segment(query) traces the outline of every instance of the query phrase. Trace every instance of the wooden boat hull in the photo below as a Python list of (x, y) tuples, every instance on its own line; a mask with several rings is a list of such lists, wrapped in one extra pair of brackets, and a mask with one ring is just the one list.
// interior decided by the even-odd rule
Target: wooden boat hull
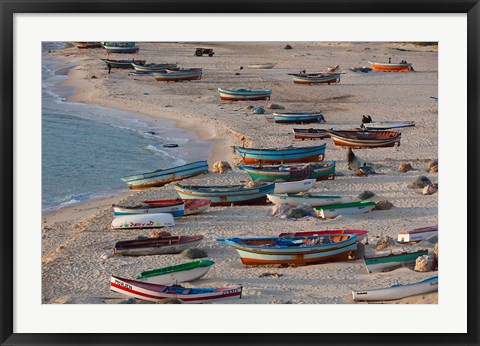
[(340, 146), (360, 149), (369, 148), (392, 147), (400, 145), (401, 134), (397, 132), (389, 131), (359, 132), (355, 131), (339, 131), (327, 130), (335, 145)]
[(160, 285), (170, 285), (185, 282), (193, 281), (205, 276), (215, 262), (207, 260), (200, 260), (179, 265), (142, 272), (137, 280)]
[(413, 243), (418, 242), (431, 236), (439, 234), (438, 233), (438, 227), (436, 226), (430, 226), (428, 227), (420, 228), (408, 231), (405, 231), (399, 232), (397, 241), (400, 243)]
[(128, 73), (130, 74), (128, 75), (135, 77), (152, 77), (153, 79), (153, 74), (150, 72), (144, 72), (132, 71)]
[(314, 187), (316, 180), (314, 179), (306, 179), (304, 180), (297, 181), (291, 182), (279, 182), (275, 183), (274, 194), (292, 193), (296, 193), (305, 192), (309, 190)]
[(124, 69), (133, 69), (133, 65), (134, 63), (141, 64), (146, 62), (142, 60), (122, 60), (106, 59), (102, 59), (104, 58), (100, 59), (108, 66), (109, 64), (111, 68)]
[(394, 300), (416, 295), (425, 294), (438, 291), (438, 276), (437, 276), (418, 282), (410, 284), (393, 286), (386, 288), (370, 290), (352, 291), (353, 301), (375, 301)]
[(175, 185), (174, 187), (176, 191), (182, 199), (206, 199), (211, 201), (211, 206), (222, 206), (245, 205), (258, 205), (267, 203), (266, 195), (274, 190), (275, 185), (272, 183), (256, 188), (245, 188), (241, 185), (217, 186), (185, 186)]
[(412, 64), (406, 63), (408, 64), (394, 63), (380, 63), (368, 61), (371, 65), (372, 70), (376, 71), (385, 72), (409, 72), (413, 71)]
[(202, 69), (192, 69), (189, 71), (169, 71), (163, 72), (153, 73), (153, 75), (157, 81), (172, 81), (177, 82), (175, 81), (194, 80), (200, 80), (202, 77)]
[(165, 213), (169, 213), (175, 216), (185, 216), (184, 209), (184, 203), (180, 200), (169, 205), (159, 206), (141, 206), (129, 207), (123, 206), (113, 205), (114, 213), (115, 216), (128, 215), (146, 214)]
[(110, 282), (110, 286), (111, 290), (121, 293), (125, 295), (144, 300), (156, 302), (169, 298), (178, 299), (185, 303), (199, 303), (216, 302), (228, 299), (241, 299), (242, 286), (232, 286), (230, 287), (198, 289), (194, 288), (185, 288), (181, 286), (170, 286), (158, 285), (145, 282), (121, 278), (117, 276), (111, 275)]
[(327, 180), (335, 179), (335, 161), (330, 162), (314, 163), (307, 166), (303, 165), (269, 166), (260, 167), (254, 166), (236, 166), (240, 169), (247, 172), (254, 181), (296, 181), (306, 179)]
[(321, 129), (298, 129), (294, 128), (293, 130), (294, 136), (295, 139), (299, 139), (303, 140), (308, 139), (314, 140), (319, 139), (323, 139), (330, 138), (330, 134), (326, 131)]
[(382, 272), (391, 270), (397, 268), (406, 264), (414, 261), (421, 256), (428, 255), (428, 250), (421, 250), (416, 252), (410, 253), (405, 252), (400, 254), (390, 254), (386, 256), (379, 256), (368, 258), (364, 256), (364, 262), (367, 269), (367, 272), (371, 273), (376, 272)]
[(218, 88), (218, 91), (220, 95), (221, 100), (233, 101), (252, 100), (250, 101), (257, 100), (269, 100), (272, 94), (272, 90), (257, 90), (239, 89), (233, 90)]
[(328, 235), (349, 234), (355, 234), (357, 237), (357, 242), (360, 242), (362, 240), (367, 236), (368, 232), (367, 230), (345, 230), (341, 229), (343, 230), (335, 230), (313, 231), (298, 232), (288, 233), (281, 233), (280, 232), (279, 237), (288, 236), (298, 236), (302, 237), (302, 236), (306, 237), (311, 236), (324, 236)]
[(276, 205), (287, 204), (293, 207), (296, 207), (302, 204), (308, 204), (314, 207), (331, 205), (344, 203), (348, 203), (352, 202), (352, 198), (348, 197), (336, 196), (323, 196), (307, 194), (295, 194), (285, 193), (283, 194), (268, 194), (267, 196), (268, 200)]
[(148, 228), (173, 227), (175, 224), (172, 214), (168, 213), (158, 213), (154, 214), (144, 214), (126, 215), (115, 217), (111, 224), (111, 229), (125, 229)]
[(114, 246), (114, 254), (122, 256), (144, 256), (153, 255), (176, 254), (181, 252), (187, 249), (197, 247), (202, 241), (204, 237), (200, 234), (195, 236), (169, 236), (156, 238), (136, 240), (119, 241)]
[(415, 123), (412, 121), (400, 121), (396, 122), (392, 121), (393, 122), (381, 122), (363, 123), (362, 126), (363, 127), (368, 130), (372, 130), (376, 131), (393, 129), (397, 128), (414, 127)]
[(324, 160), (326, 144), (312, 147), (277, 149), (263, 149), (247, 148), (235, 146), (234, 148), (242, 157), (244, 162), (248, 164), (262, 163), (263, 164), (288, 163), (296, 163), (300, 162), (304, 163), (309, 162), (319, 162)]
[(199, 161), (166, 169), (162, 169), (152, 172), (124, 177), (121, 180), (127, 183), (130, 189), (139, 189), (151, 187), (159, 187), (171, 182), (176, 181), (195, 176), (208, 172), (208, 165), (207, 161)]
[(276, 123), (293, 124), (297, 124), (318, 123), (325, 119), (324, 118), (322, 112), (317, 113), (305, 112), (292, 112), (288, 113), (278, 112), (273, 112), (273, 118)]
[(369, 212), (374, 208), (376, 204), (370, 201), (361, 201), (359, 202), (355, 202), (322, 206), (314, 207), (316, 212), (319, 217), (325, 219), (334, 218), (340, 215), (346, 215), (361, 214)]
[(164, 71), (169, 68), (176, 68), (178, 64), (157, 64), (143, 65), (133, 64), (133, 68), (138, 72), (149, 72), (151, 73), (160, 71)]
[(101, 46), (100, 42), (74, 42), (74, 45), (79, 49), (90, 49), (101, 48)]
[(139, 49), (139, 47), (130, 47), (110, 46), (104, 46), (104, 48), (107, 52), (109, 54), (115, 53), (120, 54), (127, 54), (138, 53)]
[(306, 76), (298, 75), (293, 75), (293, 82), (296, 84), (327, 84), (329, 85), (333, 83), (339, 83), (340, 81), (341, 74), (339, 73), (336, 74), (334, 73), (330, 74), (320, 75), (304, 75)]

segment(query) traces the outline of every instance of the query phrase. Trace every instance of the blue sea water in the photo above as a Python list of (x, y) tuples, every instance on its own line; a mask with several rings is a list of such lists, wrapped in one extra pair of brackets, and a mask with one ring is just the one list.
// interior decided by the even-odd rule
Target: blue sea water
[[(90, 200), (114, 195), (127, 190), (127, 185), (120, 180), (122, 176), (136, 174), (179, 165), (194, 161), (208, 159), (212, 147), (212, 143), (198, 140), (193, 133), (176, 128), (172, 120), (154, 119), (135, 113), (122, 112), (94, 105), (69, 102), (65, 99), (73, 93), (75, 89), (61, 86), (67, 78), (66, 73), (73, 65), (56, 60), (44, 53), (42, 61), (42, 210), (48, 211)], [(45, 51), (63, 48), (61, 42), (54, 45), (44, 44)], [(178, 148), (166, 148), (162, 146), (168, 143), (178, 144)]]

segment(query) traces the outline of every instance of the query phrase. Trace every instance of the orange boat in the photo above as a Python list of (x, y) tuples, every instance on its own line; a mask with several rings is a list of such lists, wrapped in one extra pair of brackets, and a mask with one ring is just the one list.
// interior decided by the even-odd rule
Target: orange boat
[(384, 72), (409, 72), (414, 71), (411, 63), (401, 62), (403, 63), (386, 63), (374, 62), (368, 61), (371, 65), (372, 70)]

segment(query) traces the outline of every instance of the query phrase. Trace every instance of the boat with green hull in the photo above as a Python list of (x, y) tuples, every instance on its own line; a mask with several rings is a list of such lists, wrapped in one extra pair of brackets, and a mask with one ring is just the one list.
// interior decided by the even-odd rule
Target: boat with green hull
[(358, 202), (345, 203), (314, 207), (316, 212), (319, 217), (325, 219), (330, 218), (334, 218), (339, 215), (357, 214), (361, 214), (366, 213), (372, 210), (376, 206), (375, 202), (369, 201), (356, 201)]
[(378, 272), (382, 272), (387, 271), (403, 266), (408, 263), (414, 261), (421, 256), (428, 255), (428, 250), (423, 249), (415, 252), (405, 252), (397, 254), (392, 253), (387, 255), (367, 258), (367, 257), (364, 258), (364, 262), (369, 273)]
[(137, 280), (143, 281), (155, 284), (167, 285), (196, 280), (206, 275), (209, 270), (214, 263), (213, 261), (207, 260), (199, 260), (191, 262), (142, 272), (137, 278)]

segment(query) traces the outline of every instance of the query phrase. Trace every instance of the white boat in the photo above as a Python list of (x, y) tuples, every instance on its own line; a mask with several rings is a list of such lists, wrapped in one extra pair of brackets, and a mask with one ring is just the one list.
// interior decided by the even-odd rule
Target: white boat
[(404, 231), (399, 232), (398, 237), (398, 241), (399, 243), (403, 243), (418, 242), (429, 237), (433, 235), (437, 235), (438, 233), (438, 227), (436, 226), (428, 226), (430, 227), (425, 227), (412, 230)]
[(147, 228), (151, 228), (170, 227), (175, 226), (173, 215), (169, 213), (150, 213), (146, 214), (141, 214), (127, 215), (119, 216), (114, 218), (111, 224), (111, 229), (124, 229)]
[(303, 180), (290, 182), (281, 182), (275, 183), (274, 194), (295, 193), (305, 192), (311, 189), (315, 185), (316, 179), (307, 179)]
[(376, 206), (375, 202), (369, 201), (359, 201), (355, 202), (323, 206), (313, 207), (317, 213), (318, 217), (325, 219), (335, 218), (340, 215), (362, 214), (370, 211)]
[(353, 199), (349, 197), (335, 196), (326, 196), (311, 194), (310, 193), (304, 194), (293, 194), (285, 193), (283, 194), (267, 194), (267, 198), (273, 203), (277, 205), (286, 204), (295, 207), (305, 203), (310, 205), (314, 207), (317, 206), (322, 206), (335, 204), (348, 203), (353, 201)]
[(252, 64), (248, 65), (248, 68), (255, 69), (270, 69), (277, 65), (275, 64), (277, 63), (262, 63), (258, 64)]
[(363, 123), (362, 126), (363, 127), (368, 130), (386, 130), (396, 128), (412, 127), (416, 124), (412, 121), (386, 121), (384, 122), (379, 122)]
[(416, 295), (424, 294), (438, 291), (438, 276), (435, 276), (416, 283), (395, 285), (387, 288), (357, 291), (352, 291), (353, 301), (375, 301), (394, 300)]
[(150, 283), (164, 285), (178, 284), (179, 283), (193, 281), (206, 275), (209, 270), (214, 263), (213, 261), (207, 260), (200, 260), (191, 262), (173, 266), (142, 272), (140, 276), (136, 278), (138, 280)]

